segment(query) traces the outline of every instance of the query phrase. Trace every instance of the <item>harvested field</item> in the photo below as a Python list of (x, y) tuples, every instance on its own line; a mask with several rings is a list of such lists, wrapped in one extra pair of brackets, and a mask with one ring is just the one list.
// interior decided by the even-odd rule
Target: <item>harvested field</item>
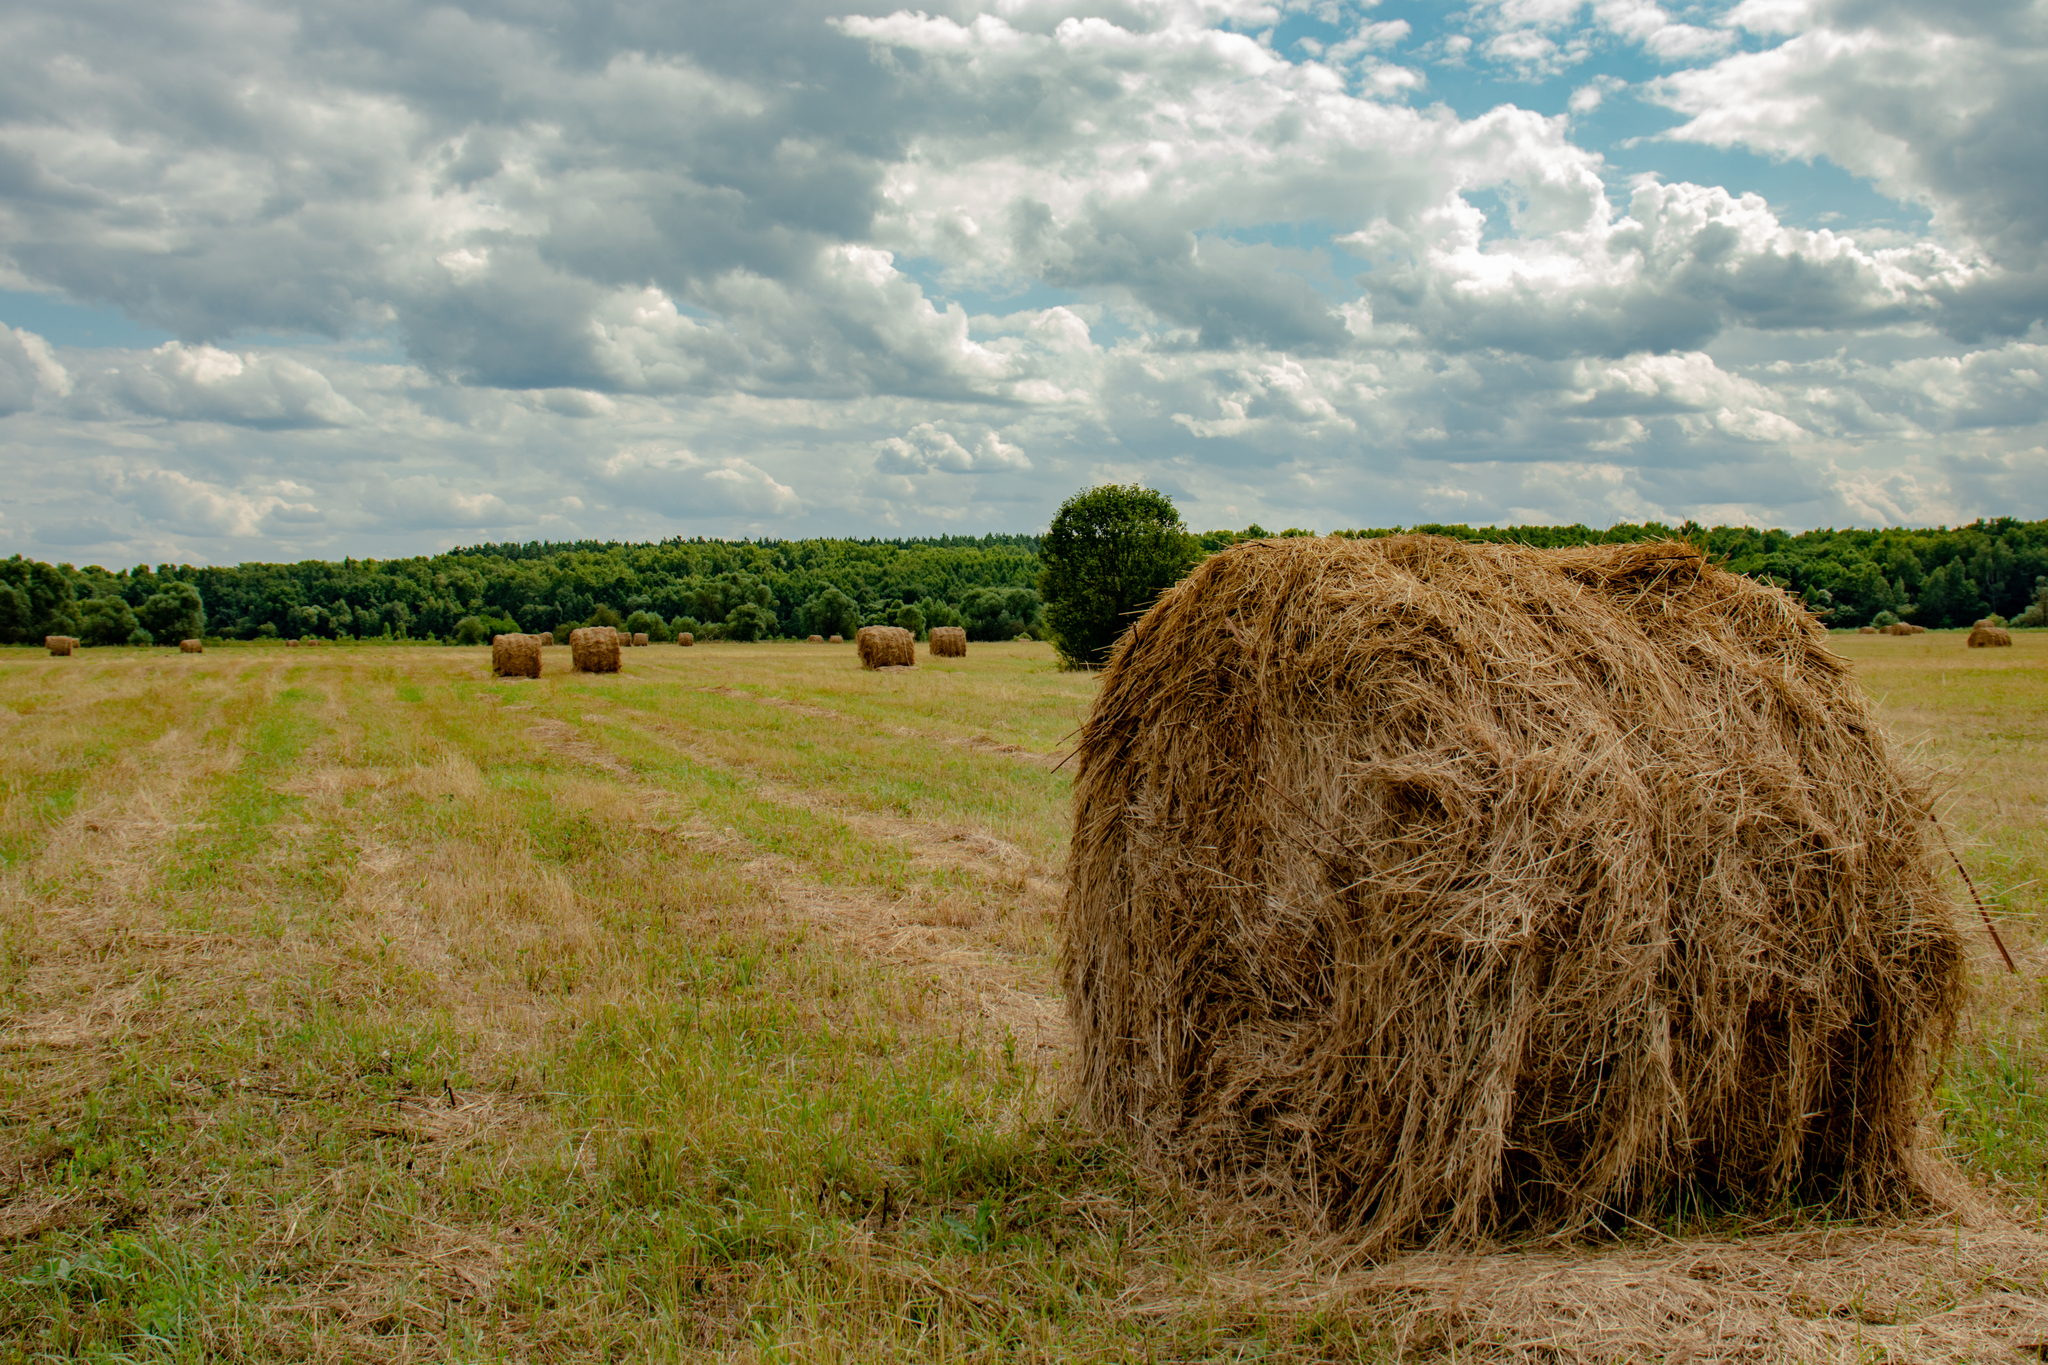
[(475, 649), (359, 646), (304, 652), (229, 644), (185, 660), (156, 650), (0, 651), (0, 990), (0, 1348), (31, 1359), (1117, 1361), (2035, 1360), (2048, 1245), (2033, 1223), (2048, 1179), (2040, 931), (2048, 842), (2048, 632), (2016, 632), (2012, 649), (1965, 650), (1958, 632), (1904, 640), (1833, 636), (1905, 752), (1936, 781), (1944, 821), (2021, 969), (2009, 979), (1970, 911), (1971, 996), (1934, 1120), (1979, 1198), (1959, 1215), (1851, 1221), (1790, 1201), (1758, 1220), (1680, 1206), (1604, 1236), (1360, 1260), (1352, 1247), (1237, 1212), (1149, 1178), (1124, 1146), (1076, 1122), (1055, 933), (1074, 763), (1058, 764), (1100, 681), (1056, 669), (1047, 645), (976, 644), (972, 668), (866, 672), (798, 642), (637, 653), (630, 673), (593, 680), (553, 653), (538, 681), (484, 677)]

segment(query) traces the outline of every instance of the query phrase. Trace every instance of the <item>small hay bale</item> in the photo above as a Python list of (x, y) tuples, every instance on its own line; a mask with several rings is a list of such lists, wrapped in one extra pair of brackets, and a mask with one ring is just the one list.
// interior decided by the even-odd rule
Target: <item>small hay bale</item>
[(636, 647), (646, 647), (649, 643), (649, 635), (645, 632), (635, 632), (632, 636), (632, 644)]
[(844, 643), (843, 637), (838, 634), (832, 634), (827, 641), (830, 644), (839, 644)]
[(45, 646), (53, 656), (71, 656), (77, 644), (76, 638), (62, 635), (47, 635), (44, 641)]
[(1909, 635), (1914, 632), (1912, 627), (1902, 622), (1897, 622), (1882, 628), (1880, 633), (1895, 636)]
[(493, 637), (492, 646), (492, 672), (496, 677), (541, 677), (543, 640), (541, 636), (530, 634), (504, 634)]
[(540, 636), (542, 647), (551, 646), (556, 643), (552, 632), (542, 632)]
[(1754, 1207), (1789, 1194), (1863, 1212), (1934, 1201), (1945, 1172), (1922, 1140), (1931, 1062), (1951, 1036), (1965, 985), (1963, 947), (1930, 852), (1926, 793), (1895, 765), (1859, 687), (1810, 614), (1781, 591), (1720, 569), (1684, 542), (1543, 550), (1412, 535), (1365, 541), (1309, 537), (1248, 543), (1209, 558), (1117, 643), (1080, 740), (1062, 928), (1065, 989), (1080, 1048), (1080, 1097), (1095, 1120), (1192, 1185), (1352, 1237), (1365, 1249), (1616, 1226), (1697, 1193)]
[(2011, 634), (2004, 628), (1986, 625), (1980, 625), (1972, 629), (1966, 641), (1967, 647), (1973, 648), (1996, 647), (2010, 647), (2013, 642)]
[(679, 646), (690, 647), (694, 646), (694, 637), (692, 633), (688, 632), (681, 632), (676, 639)]
[(620, 647), (618, 633), (612, 626), (581, 627), (571, 632), (570, 646), (574, 671), (602, 673), (618, 672), (620, 668)]
[(1858, 627), (1858, 634), (1878, 634), (1878, 628), (1868, 624)]
[(199, 639), (185, 639), (180, 642), (180, 652), (188, 654), (204, 653), (203, 641)]
[(862, 626), (857, 633), (856, 642), (862, 667), (868, 669), (896, 666), (915, 666), (915, 639), (911, 632), (903, 628), (891, 626)]
[(967, 652), (966, 631), (961, 627), (940, 626), (931, 628), (928, 635), (930, 654), (935, 657), (964, 657)]
[(807, 643), (824, 643), (824, 637), (817, 634), (813, 634), (807, 637)]

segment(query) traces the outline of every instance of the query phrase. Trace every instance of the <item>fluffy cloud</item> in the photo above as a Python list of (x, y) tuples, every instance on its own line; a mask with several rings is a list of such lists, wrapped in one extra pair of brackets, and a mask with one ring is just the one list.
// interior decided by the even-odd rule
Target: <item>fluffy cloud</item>
[[(921, 10), (814, 3), (573, 12), (563, 1), (454, 8), (404, 0), (363, 15), (269, 0), (170, 10), (29, 3), (0, 14), (0, 287), (111, 305), (178, 338), (149, 350), (51, 346), (33, 331), (0, 330), (0, 524), (107, 551), (200, 557), (403, 550), (452, 539), (1029, 527), (1086, 480), (1137, 477), (1175, 493), (1193, 520), (1311, 524), (1660, 516), (1820, 522), (2048, 511), (2039, 321), (2048, 311), (2041, 144), (2043, 0), (1962, 13), (1892, 0), (1745, 0), (1731, 10), (1627, 0), (1486, 0), (1400, 19), (1336, 1), (1004, 0)], [(1588, 128), (1643, 115), (1633, 90), (1677, 111), (1670, 137), (1781, 158), (1826, 158), (1934, 215), (1926, 232), (1831, 221), (1713, 183), (1617, 173)], [(1500, 83), (1489, 107), (1439, 102), (1452, 74)]]

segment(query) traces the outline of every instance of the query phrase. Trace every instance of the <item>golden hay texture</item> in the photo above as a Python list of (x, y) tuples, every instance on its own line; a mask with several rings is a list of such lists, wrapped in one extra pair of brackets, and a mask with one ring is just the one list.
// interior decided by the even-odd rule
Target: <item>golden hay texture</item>
[(935, 657), (964, 657), (967, 652), (967, 641), (964, 627), (932, 627), (928, 635), (930, 652)]
[(816, 634), (808, 635), (807, 643), (824, 643), (823, 636)]
[(631, 642), (634, 647), (646, 647), (649, 643), (649, 635), (644, 632), (634, 632), (631, 636)]
[(495, 676), (537, 678), (541, 676), (543, 642), (541, 636), (530, 634), (505, 634), (494, 636), (492, 644), (492, 671)]
[(203, 640), (199, 639), (185, 639), (180, 641), (180, 649), (182, 653), (194, 654), (204, 652)]
[(580, 672), (618, 672), (620, 667), (620, 648), (618, 634), (615, 628), (607, 626), (579, 628), (571, 632), (570, 645), (573, 669)]
[(688, 632), (681, 632), (677, 638), (677, 642), (680, 646), (689, 647), (694, 646), (694, 637), (692, 633)]
[(868, 669), (896, 666), (907, 667), (915, 664), (915, 640), (911, 632), (904, 628), (889, 626), (862, 626), (857, 633), (856, 642), (862, 667)]
[(1880, 633), (1898, 636), (1904, 636), (1925, 633), (1927, 628), (1922, 626), (1902, 622), (1898, 622), (1883, 628)]
[(1946, 1045), (1963, 989), (1962, 945), (1928, 854), (1927, 795), (1901, 776), (1825, 631), (1784, 593), (1716, 568), (1683, 542), (1546, 551), (1405, 536), (1251, 542), (1207, 560), (1118, 643), (1081, 736), (1062, 931), (1068, 1001), (1082, 1050), (1081, 1096), (1097, 1120), (1202, 1189), (1267, 1206), (1372, 1246), (1477, 1240), (1507, 1229), (1562, 1230), (1655, 1211), (1688, 1186), (1711, 1199), (1831, 1198), (1847, 1211), (1924, 1201), (1943, 1172), (1918, 1146), (1932, 1051)]
[(828, 638), (828, 643), (833, 644), (840, 644), (844, 642), (842, 635), (834, 634)]
[(556, 643), (552, 632), (541, 632), (540, 639), (543, 646), (550, 646)]
[(1967, 647), (1973, 648), (1994, 647), (2010, 647), (2013, 642), (2011, 634), (2004, 628), (1986, 625), (1978, 625), (1972, 629), (1966, 641)]
[(76, 638), (62, 635), (50, 635), (45, 637), (44, 644), (52, 656), (68, 656), (72, 654), (77, 644)]
[(1878, 633), (1878, 628), (1871, 625), (1865, 625), (1858, 628), (1858, 634), (1874, 634)]

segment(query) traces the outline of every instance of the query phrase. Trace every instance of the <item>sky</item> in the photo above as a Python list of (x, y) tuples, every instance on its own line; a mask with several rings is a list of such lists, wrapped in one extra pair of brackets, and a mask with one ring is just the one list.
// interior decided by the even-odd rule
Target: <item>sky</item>
[(1985, 516), (2048, 517), (2048, 0), (1588, 0), (992, 0), (911, 8), (820, 0), (299, 4), (234, 0), (17, 0), (0, 11), (0, 552), (105, 565), (415, 554), (489, 540), (921, 535), (1042, 530), (1064, 497), (1102, 481), (1161, 488), (1195, 528), (1658, 521), (1811, 527), (1954, 524)]

